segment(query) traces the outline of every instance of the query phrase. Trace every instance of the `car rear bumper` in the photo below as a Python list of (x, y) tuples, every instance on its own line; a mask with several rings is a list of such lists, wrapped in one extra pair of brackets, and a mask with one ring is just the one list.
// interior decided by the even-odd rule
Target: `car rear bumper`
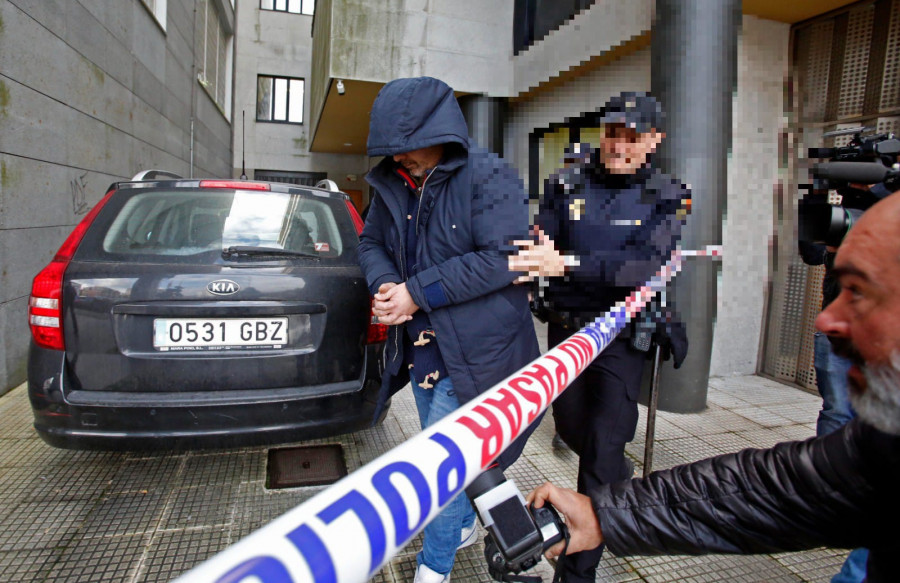
[[(140, 393), (70, 390), (66, 386), (64, 356), (62, 352), (31, 347), (28, 386), (37, 433), (49, 444), (60, 448), (117, 450), (216, 448), (281, 443), (331, 436), (363, 429), (371, 425), (380, 383), (377, 362), (380, 346), (367, 349), (367, 365), (361, 378), (355, 381), (306, 387), (260, 390), (165, 393)], [(59, 371), (50, 375), (45, 371)]]

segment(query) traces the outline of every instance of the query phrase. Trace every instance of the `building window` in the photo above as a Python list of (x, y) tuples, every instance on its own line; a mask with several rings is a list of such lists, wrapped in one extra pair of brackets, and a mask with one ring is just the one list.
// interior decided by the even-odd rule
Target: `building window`
[(142, 0), (143, 3), (154, 17), (162, 28), (164, 31), (166, 28), (167, 0)]
[(229, 65), (232, 39), (226, 32), (222, 24), (217, 6), (214, 0), (199, 0), (197, 17), (196, 52), (199, 69), (198, 80), (222, 111), (227, 111), (228, 91), (230, 83)]
[(268, 10), (279, 11), (298, 14), (313, 15), (314, 11), (315, 0), (261, 0), (260, 8), (264, 10)]
[(257, 121), (270, 122), (303, 123), (304, 79), (278, 77), (259, 75), (258, 79), (257, 106)]

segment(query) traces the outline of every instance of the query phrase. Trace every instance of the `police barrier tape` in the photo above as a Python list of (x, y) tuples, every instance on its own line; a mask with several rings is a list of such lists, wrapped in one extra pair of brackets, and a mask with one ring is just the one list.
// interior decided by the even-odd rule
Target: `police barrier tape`
[(677, 251), (652, 279), (602, 316), (528, 365), (409, 440), (404, 442), (177, 579), (176, 583), (214, 582), (219, 583), (361, 583), (370, 579), (462, 490), (471, 483), (596, 357), (623, 328), (680, 270), (683, 256), (721, 256), (721, 247), (712, 246), (700, 251)]

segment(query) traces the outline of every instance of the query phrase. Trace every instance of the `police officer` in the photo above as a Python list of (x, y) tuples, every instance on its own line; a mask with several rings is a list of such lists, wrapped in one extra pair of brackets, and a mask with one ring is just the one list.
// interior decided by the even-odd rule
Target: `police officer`
[[(509, 260), (511, 270), (527, 272), (518, 281), (540, 280), (539, 317), (548, 321), (548, 344), (554, 347), (652, 277), (667, 260), (678, 242), (682, 226), (691, 206), (688, 188), (652, 167), (651, 157), (666, 134), (661, 131), (663, 113), (658, 102), (648, 94), (627, 92), (611, 99), (597, 116), (603, 133), (596, 151), (586, 144), (573, 144), (566, 155), (567, 166), (548, 180), (532, 232), (536, 241), (516, 241), (520, 251)], [(625, 444), (634, 438), (638, 417), (637, 403), (645, 359), (647, 328), (674, 354), (676, 366), (682, 362), (688, 345), (683, 330), (668, 308), (660, 304), (646, 308), (636, 327), (626, 328), (563, 393), (552, 406), (558, 434), (579, 455), (578, 492), (584, 493), (597, 486), (631, 477), (634, 465), (624, 456)], [(595, 571), (603, 551), (603, 547), (567, 556), (563, 565), (566, 582), (595, 581)]]

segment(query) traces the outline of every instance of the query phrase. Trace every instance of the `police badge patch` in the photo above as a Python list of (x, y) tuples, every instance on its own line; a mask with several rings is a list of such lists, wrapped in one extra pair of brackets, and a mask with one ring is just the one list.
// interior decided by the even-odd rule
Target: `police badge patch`
[(569, 212), (571, 220), (579, 220), (584, 215), (585, 209), (585, 199), (579, 197), (569, 204)]

